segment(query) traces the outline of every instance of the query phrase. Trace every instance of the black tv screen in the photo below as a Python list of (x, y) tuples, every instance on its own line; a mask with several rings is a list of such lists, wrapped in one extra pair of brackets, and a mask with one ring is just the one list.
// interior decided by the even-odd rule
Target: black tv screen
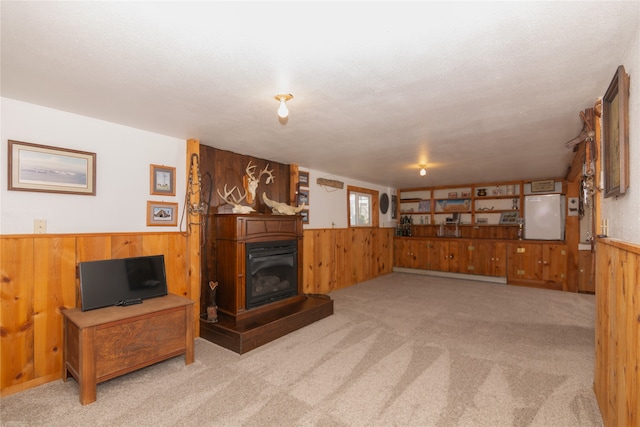
[(128, 305), (138, 303), (145, 299), (167, 295), (167, 286), (164, 255), (154, 255), (138, 257), (84, 262), (79, 263), (79, 268), (81, 299), (81, 311), (116, 305)]

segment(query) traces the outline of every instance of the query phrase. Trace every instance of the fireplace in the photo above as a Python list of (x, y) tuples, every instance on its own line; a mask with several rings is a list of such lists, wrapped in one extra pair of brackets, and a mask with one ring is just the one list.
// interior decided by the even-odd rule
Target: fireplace
[(217, 289), (218, 322), (212, 323), (207, 322), (206, 313), (201, 313), (199, 336), (240, 354), (248, 351), (316, 321), (333, 314), (333, 301), (327, 296), (307, 295), (303, 292), (302, 259), (302, 220), (300, 215), (217, 214), (215, 218), (216, 268), (215, 280), (219, 282)]
[(246, 256), (246, 297), (245, 308), (251, 309), (297, 295), (298, 290), (297, 277), (297, 240), (288, 240), (286, 241), (276, 241), (247, 243), (245, 248)]

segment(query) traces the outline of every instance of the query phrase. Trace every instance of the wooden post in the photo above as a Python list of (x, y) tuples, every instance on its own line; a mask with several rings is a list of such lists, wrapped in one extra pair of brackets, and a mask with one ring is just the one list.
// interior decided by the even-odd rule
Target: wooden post
[[(193, 300), (197, 308), (200, 308), (201, 263), (201, 228), (200, 224), (202, 215), (198, 214), (193, 214), (189, 212), (189, 206), (185, 206), (186, 214), (187, 252), (185, 261), (187, 270), (186, 276), (188, 281), (187, 287), (188, 297)], [(192, 171), (192, 157), (194, 154), (198, 156), (197, 164), (199, 168), (200, 150), (199, 140), (189, 139), (187, 142), (187, 165), (186, 170), (187, 180), (188, 202), (190, 206), (200, 206), (201, 183), (198, 178), (198, 170), (194, 167)], [(194, 337), (199, 337), (199, 309), (195, 309), (193, 317), (194, 325)], [(188, 186), (191, 178), (192, 185)]]

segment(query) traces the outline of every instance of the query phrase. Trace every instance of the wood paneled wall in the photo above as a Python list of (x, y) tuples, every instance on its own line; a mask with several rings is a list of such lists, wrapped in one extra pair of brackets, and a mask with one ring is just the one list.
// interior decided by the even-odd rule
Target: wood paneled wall
[(138, 233), (63, 235), (26, 235), (0, 236), (0, 279), (1, 283), (0, 344), (0, 394), (4, 396), (61, 378), (63, 366), (63, 323), (61, 310), (79, 306), (76, 267), (78, 262), (97, 260), (159, 254), (165, 255), (165, 260), (169, 292), (199, 301), (199, 295), (192, 295), (189, 285), (189, 276), (186, 258), (187, 240), (183, 234), (176, 233)]
[(640, 264), (640, 246), (623, 243), (608, 239), (599, 239), (596, 244), (596, 335), (594, 389), (605, 426), (640, 426)]
[(303, 230), (303, 291), (308, 294), (326, 294), (334, 290), (346, 287), (392, 272), (393, 264), (393, 238), (395, 229), (385, 228), (350, 228), (346, 229), (317, 229)]

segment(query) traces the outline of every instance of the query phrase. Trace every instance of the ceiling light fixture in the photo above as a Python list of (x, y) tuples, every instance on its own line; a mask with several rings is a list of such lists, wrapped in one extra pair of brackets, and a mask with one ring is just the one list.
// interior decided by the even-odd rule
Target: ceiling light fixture
[(287, 107), (286, 105), (286, 101), (292, 100), (293, 96), (292, 94), (279, 94), (275, 96), (275, 99), (279, 101), (280, 103), (279, 107), (277, 111), (280, 118), (285, 118), (287, 117), (289, 112)]
[(425, 176), (427, 172), (426, 169), (426, 167), (421, 165), (421, 168), (419, 172), (420, 176)]

